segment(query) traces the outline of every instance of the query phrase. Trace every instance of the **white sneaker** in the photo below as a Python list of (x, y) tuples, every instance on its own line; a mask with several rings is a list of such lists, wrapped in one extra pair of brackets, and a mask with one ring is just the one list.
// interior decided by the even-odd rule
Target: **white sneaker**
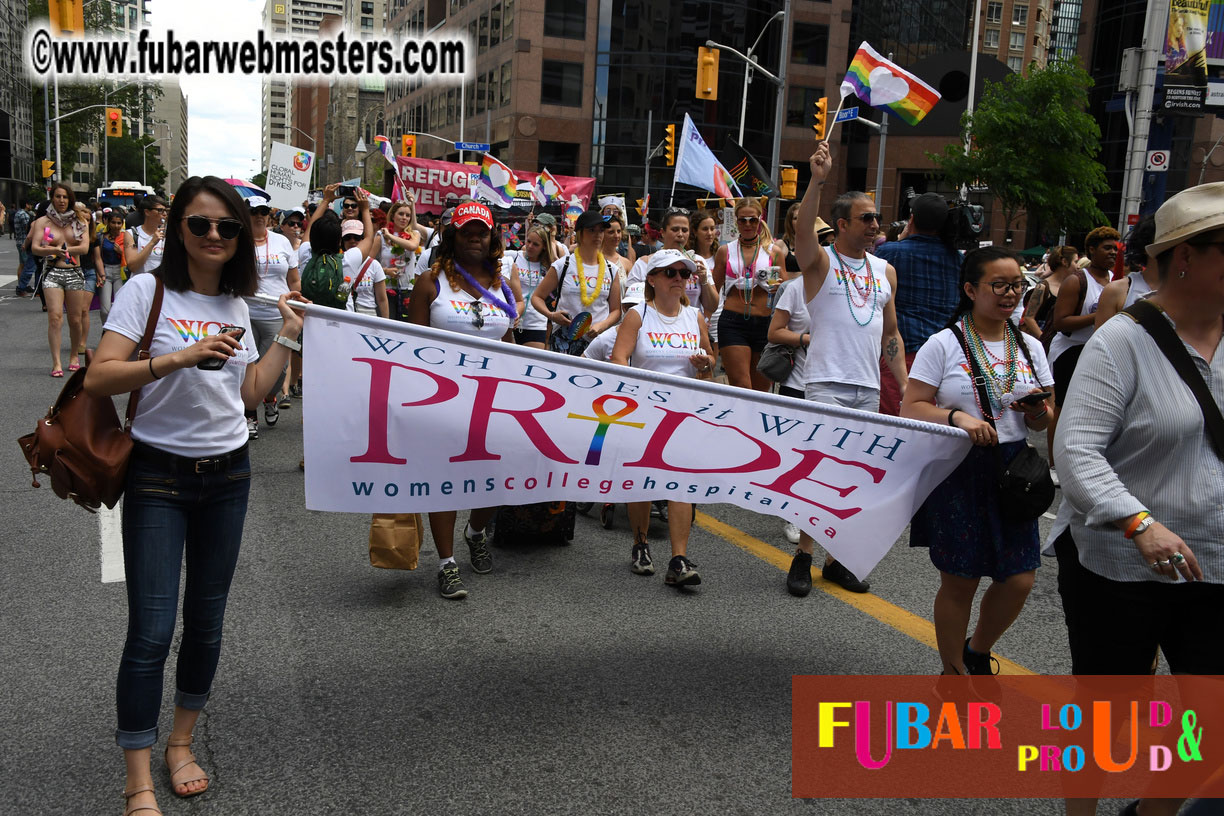
[(258, 439), (258, 423), (256, 418), (251, 417), (247, 417), (246, 421), (249, 438), (251, 440)]
[(796, 546), (800, 540), (800, 531), (798, 527), (792, 523), (787, 522), (784, 527), (784, 536), (789, 543)]
[(1059, 488), (1060, 484), (1060, 481), (1057, 474), (1056, 469), (1052, 466), (1050, 469), (1050, 476), (1054, 486)]

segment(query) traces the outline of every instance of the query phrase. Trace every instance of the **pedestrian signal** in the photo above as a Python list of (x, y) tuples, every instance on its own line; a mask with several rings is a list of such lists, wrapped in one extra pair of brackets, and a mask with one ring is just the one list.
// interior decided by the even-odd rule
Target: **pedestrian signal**
[(665, 127), (666, 132), (665, 139), (665, 150), (666, 164), (672, 167), (675, 163), (675, 124), (670, 124)]
[(796, 168), (792, 167), (781, 167), (780, 192), (781, 199), (793, 199), (797, 198), (797, 178), (798, 172)]
[(84, 25), (83, 16), (84, 0), (48, 0), (48, 15), (52, 30), (56, 35), (69, 34), (80, 36), (84, 35)]
[(122, 109), (115, 107), (107, 107), (105, 112), (107, 136), (112, 137), (122, 137), (123, 133), (123, 122)]
[(54, 173), (55, 162), (53, 160), (45, 159), (41, 163), (41, 174), (43, 178), (50, 178)]
[(828, 97), (821, 97), (815, 104), (815, 111), (813, 128), (815, 132), (815, 137), (817, 141), (821, 141), (825, 140), (827, 129), (827, 119)]
[(706, 100), (717, 100), (719, 55), (718, 49), (701, 46), (698, 50), (697, 83), (695, 91), (696, 98)]

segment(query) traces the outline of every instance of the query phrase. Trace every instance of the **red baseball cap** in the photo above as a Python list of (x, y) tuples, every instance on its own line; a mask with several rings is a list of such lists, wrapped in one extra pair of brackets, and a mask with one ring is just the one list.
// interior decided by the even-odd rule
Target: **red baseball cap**
[(456, 229), (473, 220), (477, 220), (484, 224), (488, 229), (493, 229), (493, 219), (491, 210), (485, 204), (477, 202), (467, 202), (456, 206), (451, 223)]

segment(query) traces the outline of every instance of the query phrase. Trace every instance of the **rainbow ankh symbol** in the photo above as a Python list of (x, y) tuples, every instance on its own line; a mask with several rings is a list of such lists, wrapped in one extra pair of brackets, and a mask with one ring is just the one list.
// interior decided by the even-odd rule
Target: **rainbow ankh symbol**
[[(585, 416), (573, 413), (568, 413), (568, 418), (573, 418), (597, 422), (598, 426), (595, 432), (585, 461), (586, 465), (599, 465), (603, 444), (610, 425), (621, 425), (640, 429), (645, 427), (645, 423), (619, 421), (633, 412), (639, 407), (636, 401), (626, 397), (614, 395), (606, 395), (593, 400), (592, 409), (595, 416)], [(614, 414), (608, 414), (605, 406), (609, 400), (616, 400), (623, 404), (621, 410)]]

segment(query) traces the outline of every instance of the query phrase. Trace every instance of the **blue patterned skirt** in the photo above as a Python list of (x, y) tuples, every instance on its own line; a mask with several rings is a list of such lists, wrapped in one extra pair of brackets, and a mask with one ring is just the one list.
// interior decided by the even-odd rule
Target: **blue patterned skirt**
[(963, 461), (929, 496), (911, 520), (910, 546), (929, 548), (931, 561), (939, 571), (966, 578), (991, 577), (998, 582), (1012, 575), (1033, 570), (1040, 566), (1040, 544), (1037, 520), (1018, 523), (1003, 521), (998, 510), (1002, 499), (997, 484), (999, 453), (1008, 461), (1027, 443), (1018, 441), (1000, 444), (998, 453), (992, 448), (973, 446)]

